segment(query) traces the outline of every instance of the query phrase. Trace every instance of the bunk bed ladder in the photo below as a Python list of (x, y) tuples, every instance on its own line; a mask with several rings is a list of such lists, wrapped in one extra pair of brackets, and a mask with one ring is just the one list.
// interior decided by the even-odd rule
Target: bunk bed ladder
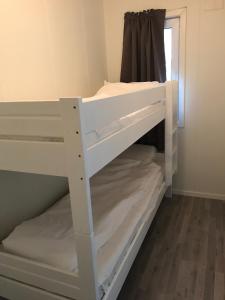
[(177, 170), (177, 160), (178, 156), (177, 149), (177, 131), (178, 127), (177, 118), (177, 109), (178, 85), (177, 81), (171, 81), (166, 83), (166, 109), (165, 132), (165, 167), (167, 191), (166, 195), (169, 197), (172, 197), (172, 189), (173, 177)]

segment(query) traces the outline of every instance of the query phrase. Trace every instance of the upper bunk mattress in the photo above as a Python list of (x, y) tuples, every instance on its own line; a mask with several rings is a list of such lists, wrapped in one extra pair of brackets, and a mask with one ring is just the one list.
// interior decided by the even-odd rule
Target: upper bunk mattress
[[(92, 131), (86, 133), (86, 146), (89, 147), (95, 144), (110, 135), (136, 122), (137, 122), (158, 110), (163, 104), (162, 102), (152, 102), (151, 104), (139, 110), (134, 113), (129, 114), (119, 119), (114, 121), (103, 128), (98, 128)], [(122, 82), (115, 83), (111, 83), (105, 82), (105, 85), (97, 92), (95, 96), (83, 99), (84, 102), (95, 101), (93, 100), (103, 99), (115, 96), (117, 96), (147, 89), (150, 89), (159, 86), (159, 82), (143, 82), (121, 83)]]
[[(92, 204), (94, 223), (95, 238), (98, 256), (98, 271), (99, 285), (103, 287), (107, 286), (115, 271), (115, 267), (131, 241), (132, 235), (141, 220), (141, 217), (148, 207), (154, 208), (154, 195), (159, 189), (163, 181), (163, 175), (162, 168), (154, 161), (155, 157), (155, 150), (152, 146), (134, 145), (123, 153), (91, 179), (91, 184)], [(69, 195), (67, 195), (50, 208), (40, 216), (22, 223), (3, 241), (3, 246), (6, 251), (43, 263), (72, 272), (78, 272), (76, 249)]]
[(84, 101), (90, 101), (94, 100), (99, 99), (116, 96), (120, 95), (134, 92), (155, 87), (159, 85), (159, 83), (155, 81), (153, 82), (136, 82), (126, 83), (120, 82), (112, 83), (105, 81), (104, 86), (100, 88), (96, 94), (92, 97), (86, 98), (84, 98)]

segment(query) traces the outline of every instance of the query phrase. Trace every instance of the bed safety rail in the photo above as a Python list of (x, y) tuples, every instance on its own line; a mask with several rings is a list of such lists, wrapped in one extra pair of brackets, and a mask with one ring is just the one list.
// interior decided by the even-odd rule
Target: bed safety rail
[(161, 85), (153, 88), (113, 97), (88, 102), (84, 102), (81, 98), (67, 99), (63, 99), (52, 101), (4, 102), (0, 103), (0, 169), (4, 170), (60, 176), (67, 176), (67, 172), (65, 162), (65, 140), (70, 132), (70, 137), (67, 141), (76, 153), (80, 143), (74, 141), (71, 145), (71, 138), (81, 134), (82, 146), (86, 152), (86, 159), (88, 178), (93, 175), (163, 119), (165, 118), (165, 106), (161, 106), (153, 115), (150, 115), (120, 131), (116, 132), (90, 147), (86, 147), (86, 140), (85, 136), (87, 132), (103, 128), (112, 122), (154, 103), (165, 100), (166, 96), (165, 87)]

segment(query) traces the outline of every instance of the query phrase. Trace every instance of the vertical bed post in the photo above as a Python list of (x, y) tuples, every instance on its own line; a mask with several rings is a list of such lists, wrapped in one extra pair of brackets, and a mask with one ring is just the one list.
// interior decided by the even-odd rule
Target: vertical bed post
[(71, 206), (74, 227), (78, 264), (79, 272), (80, 294), (80, 299), (85, 300), (94, 300), (98, 299), (97, 275), (96, 270), (96, 251), (94, 241), (93, 222), (91, 202), (90, 187), (89, 179), (87, 175), (86, 154), (86, 150), (84, 138), (84, 119), (82, 113), (82, 101), (80, 97), (76, 99), (60, 99), (61, 107), (61, 111), (64, 130), (64, 141), (65, 147), (67, 172), (69, 183)]
[[(173, 176), (176, 170), (177, 166), (177, 156), (178, 155), (174, 156), (174, 151), (177, 151), (177, 139), (173, 137), (177, 134), (177, 104), (178, 100), (177, 85), (178, 85), (177, 81), (167, 81), (166, 84), (166, 109), (165, 132), (165, 166), (166, 180), (167, 190), (166, 194), (168, 197), (172, 197), (172, 184)], [(175, 165), (175, 170), (174, 168)]]

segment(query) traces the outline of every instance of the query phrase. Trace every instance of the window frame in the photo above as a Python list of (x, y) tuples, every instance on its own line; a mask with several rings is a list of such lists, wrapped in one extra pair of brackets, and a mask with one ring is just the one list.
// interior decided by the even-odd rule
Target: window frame
[(179, 84), (179, 91), (178, 114), (178, 127), (184, 127), (185, 121), (185, 86), (186, 78), (185, 74), (186, 62), (185, 60), (186, 56), (186, 8), (176, 10), (168, 10), (166, 13), (166, 17), (165, 28), (173, 28), (172, 43), (173, 50), (172, 55), (172, 72), (171, 74), (172, 80), (178, 80)]

